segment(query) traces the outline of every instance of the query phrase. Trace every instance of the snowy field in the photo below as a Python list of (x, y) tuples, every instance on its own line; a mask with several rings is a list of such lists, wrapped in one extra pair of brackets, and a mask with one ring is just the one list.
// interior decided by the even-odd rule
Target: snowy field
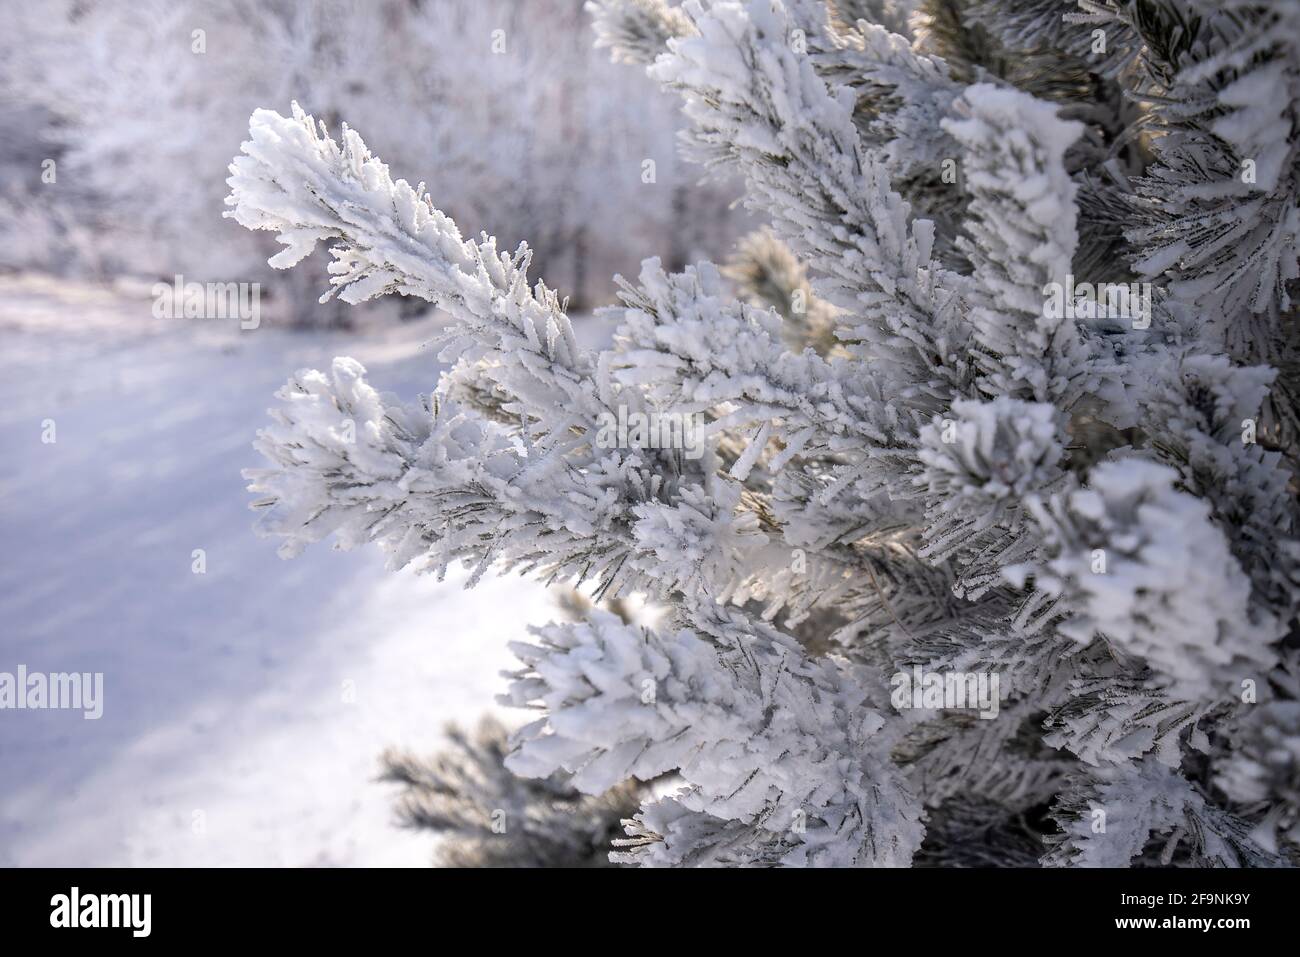
[[(426, 343), (434, 329), (428, 323), (362, 336), (238, 330), (235, 321), (152, 319), (147, 297), (31, 278), (0, 278), (0, 539), (0, 672), (104, 672), (104, 716), (92, 721), (73, 711), (0, 711), (0, 865), (425, 865), (433, 839), (394, 826), (391, 787), (375, 782), (379, 753), (388, 745), (435, 750), (446, 720), (476, 721), (506, 684), (497, 672), (512, 663), (504, 645), (531, 624), (557, 617), (551, 596), (529, 581), (489, 578), (474, 591), (411, 574), (386, 572), (378, 549), (338, 552), (322, 545), (287, 563), (254, 532), (240, 468), (258, 464), (250, 445), (277, 388), (295, 367), (322, 367), (338, 353), (364, 362), (375, 386), (409, 395), (434, 388), (438, 366)], [(195, 548), (206, 553), (206, 574), (191, 572)], [(41, 443), (44, 420), (54, 420), (55, 443)]]

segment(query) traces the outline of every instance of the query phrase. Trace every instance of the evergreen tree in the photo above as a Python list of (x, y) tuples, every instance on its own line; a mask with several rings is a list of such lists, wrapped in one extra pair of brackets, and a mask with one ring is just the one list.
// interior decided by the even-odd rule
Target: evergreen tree
[[(350, 128), (336, 141), (310, 116), (257, 110), (231, 176), (230, 216), (284, 244), (272, 265), (290, 267), (326, 243), (334, 293), (351, 304), (394, 293), (433, 302), (454, 319), (443, 354), (457, 363), (432, 396), (406, 401), (376, 390), (353, 359), (293, 376), (256, 444), (269, 465), (248, 471), (264, 531), (289, 555), (331, 536), (340, 548), (378, 542), (395, 567), (522, 570), (552, 582), (587, 582), (598, 599), (643, 592), (665, 608), (663, 624), (648, 629), (606, 613), (534, 629), (502, 701), (541, 713), (514, 734), (506, 766), (528, 779), (561, 773), (584, 795), (672, 775), (673, 787), (648, 791), (614, 847), (615, 861), (649, 865), (1013, 865), (1280, 865), (1300, 855), (1298, 691), (1290, 640), (1300, 603), (1293, 283), (1297, 276), (1300, 2), (1050, 0), (883, 2), (596, 0), (596, 40), (684, 99), (684, 155), (744, 181), (747, 206), (771, 224), (724, 273), (704, 262), (670, 274), (653, 258), (602, 315), (619, 327), (611, 349), (581, 348), (558, 293), (529, 278), (530, 250), (502, 251), (489, 235), (467, 240), (421, 188), (396, 180)], [(608, 427), (633, 415), (681, 424), (680, 441), (656, 442)]]

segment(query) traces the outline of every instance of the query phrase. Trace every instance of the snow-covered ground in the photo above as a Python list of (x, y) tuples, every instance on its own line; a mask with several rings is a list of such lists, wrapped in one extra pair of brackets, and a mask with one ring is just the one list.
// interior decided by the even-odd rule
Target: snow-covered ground
[[(0, 283), (0, 672), (104, 672), (104, 716), (87, 721), (76, 711), (0, 710), (0, 865), (420, 865), (429, 863), (432, 838), (394, 827), (390, 787), (374, 780), (384, 746), (436, 749), (446, 720), (475, 721), (505, 684), (497, 672), (512, 663), (504, 645), (531, 624), (557, 617), (551, 595), (529, 581), (489, 578), (473, 591), (406, 572), (388, 573), (377, 548), (341, 553), (322, 545), (287, 563), (253, 533), (240, 469), (257, 463), (249, 442), (289, 372), (347, 353), (365, 363), (376, 386), (407, 394), (433, 389), (439, 365), (425, 344), (431, 326), (405, 326), (372, 335), (293, 334), (266, 327), (240, 333), (234, 320), (153, 320), (147, 295), (12, 276)], [(192, 572), (196, 548), (206, 554), (206, 574)], [(46, 420), (53, 420), (56, 442), (42, 443)]]

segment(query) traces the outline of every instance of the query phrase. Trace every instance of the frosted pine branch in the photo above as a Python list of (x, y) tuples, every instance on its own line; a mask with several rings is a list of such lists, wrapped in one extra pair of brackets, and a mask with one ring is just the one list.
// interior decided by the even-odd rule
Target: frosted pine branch
[(950, 389), (967, 376), (963, 334), (956, 322), (961, 281), (931, 261), (933, 231), (927, 222), (911, 223), (907, 205), (891, 188), (883, 163), (864, 150), (852, 120), (853, 95), (849, 89), (830, 90), (809, 59), (791, 50), (788, 39), (791, 23), (780, 4), (724, 2), (695, 17), (699, 35), (671, 41), (671, 52), (651, 68), (652, 76), (683, 94), (693, 126), (687, 143), (700, 161), (732, 165), (745, 178), (748, 204), (770, 216), (776, 233), (823, 278), (815, 287), (831, 303), (865, 319), (864, 327), (845, 326), (840, 337), (867, 341), (908, 391)]
[(982, 387), (988, 394), (1054, 402), (1068, 408), (1089, 385), (1084, 350), (1074, 323), (1067, 315), (1052, 316), (1046, 308), (1045, 290), (1051, 282), (1064, 286), (1070, 274), (1076, 236), (1075, 188), (1062, 165), (1065, 151), (1081, 131), (1080, 125), (1059, 120), (1054, 108), (1025, 94), (981, 84), (969, 87), (957, 108), (966, 118), (943, 123), (964, 149), (963, 162), (971, 203), (970, 238), (957, 241), (974, 265), (977, 292), (971, 316), (977, 342), (984, 347)]
[(663, 0), (592, 0), (584, 6), (592, 18), (596, 47), (610, 49), (611, 58), (616, 62), (646, 65), (667, 49), (668, 39), (688, 35), (692, 29), (690, 21), (682, 11)]
[(806, 268), (770, 230), (758, 230), (738, 243), (736, 252), (723, 270), (723, 274), (737, 285), (740, 296), (755, 305), (769, 305), (782, 317), (783, 338), (790, 351), (798, 353), (808, 346), (822, 356), (828, 355), (836, 346), (834, 334), (835, 309), (815, 296), (806, 275)]
[[(765, 627), (749, 625), (739, 616), (700, 610), (694, 620), (707, 628), (703, 634), (649, 632), (624, 625), (610, 615), (594, 615), (589, 624), (548, 627), (537, 632), (541, 644), (515, 646), (527, 668), (517, 675), (506, 700), (513, 704), (543, 703), (548, 716), (524, 729), (508, 766), (531, 777), (569, 769), (576, 787), (593, 794), (629, 777), (645, 780), (676, 770), (686, 786), (673, 803), (716, 829), (730, 821), (730, 855), (771, 856), (773, 843), (781, 845), (783, 864), (904, 864), (919, 845), (921, 830), (901, 780), (891, 780), (887, 760), (871, 739), (883, 721), (862, 706), (862, 692), (831, 661), (810, 661), (794, 643)], [(661, 835), (646, 853), (658, 863), (685, 862), (697, 846), (676, 847), (675, 834)], [(656, 816), (653, 805), (642, 812), (652, 823)], [(745, 851), (735, 847), (742, 831)]]

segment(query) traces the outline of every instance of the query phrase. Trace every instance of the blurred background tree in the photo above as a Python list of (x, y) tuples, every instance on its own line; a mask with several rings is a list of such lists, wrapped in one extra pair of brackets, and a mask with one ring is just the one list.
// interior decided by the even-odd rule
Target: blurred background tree
[[(592, 46), (582, 0), (477, 0), (473, 3), (434, 3), (427, 0), (258, 0), (59, 0), (37, 5), (0, 0), (11, 28), (0, 39), (0, 267), (76, 276), (261, 281), (277, 315), (295, 324), (338, 325), (357, 320), (357, 313), (315, 301), (325, 283), (323, 258), (304, 271), (277, 273), (265, 265), (275, 243), (220, 218), (229, 160), (246, 134), (247, 115), (259, 105), (287, 109), (291, 97), (335, 128), (344, 116), (398, 169), (422, 171), (467, 234), (487, 229), (510, 248), (527, 236), (541, 274), (569, 294), (573, 310), (585, 310), (612, 298), (614, 273), (635, 274), (643, 257), (656, 254), (674, 269), (702, 256), (724, 256), (745, 217), (729, 208), (738, 191), (723, 184), (697, 185), (700, 174), (677, 157), (678, 105), (638, 71), (621, 68)], [(52, 159), (54, 183), (41, 178)], [(391, 303), (368, 311), (398, 312)]]

